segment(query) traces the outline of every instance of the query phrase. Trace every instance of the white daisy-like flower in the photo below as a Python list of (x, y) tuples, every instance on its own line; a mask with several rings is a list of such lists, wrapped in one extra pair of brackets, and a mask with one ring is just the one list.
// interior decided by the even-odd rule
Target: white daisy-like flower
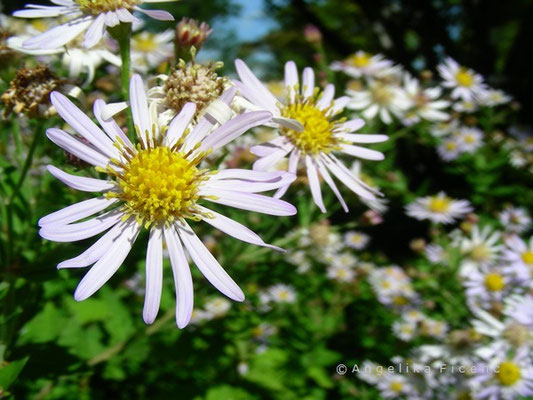
[(409, 396), (413, 396), (416, 394), (416, 390), (414, 388), (409, 382), (407, 378), (403, 375), (396, 373), (386, 372), (382, 377), (377, 383), (377, 387), (380, 391), (381, 396), (386, 399), (391, 399), (403, 397), (412, 398)]
[(393, 120), (392, 116), (399, 118), (411, 107), (412, 102), (402, 88), (393, 83), (381, 80), (372, 80), (368, 82), (368, 88), (361, 90), (346, 89), (346, 94), (350, 96), (350, 100), (346, 106), (348, 109), (359, 110), (364, 110), (360, 113), (365, 119), (370, 120), (378, 116), (384, 124), (391, 124)]
[[(334, 85), (328, 84), (322, 93), (315, 86), (315, 77), (312, 68), (305, 68), (303, 72), (303, 84), (299, 84), (297, 69), (295, 63), (291, 61), (285, 65), (285, 79), (286, 95), (284, 101), (278, 100), (255, 76), (242, 60), (236, 60), (235, 65), (241, 81), (234, 82), (241, 93), (252, 104), (252, 108), (266, 109), (274, 115), (273, 121), (279, 123), (279, 137), (263, 144), (251, 148), (252, 153), (260, 157), (253, 165), (254, 170), (265, 171), (275, 167), (288, 154), (288, 171), (296, 174), (299, 160), (304, 162), (313, 200), (322, 212), (326, 212), (322, 197), (319, 176), (323, 179), (336, 195), (345, 211), (349, 211), (330, 173), (362, 198), (373, 200), (377, 191), (352, 174), (348, 168), (335, 156), (334, 152), (370, 160), (382, 160), (385, 156), (380, 152), (351, 144), (354, 143), (378, 143), (387, 140), (386, 135), (359, 134), (351, 133), (364, 126), (364, 121), (360, 119), (347, 120), (333, 118), (341, 112), (349, 100), (346, 96), (334, 100)], [(279, 198), (284, 194), (290, 185), (279, 189), (275, 196)]]
[(485, 88), (483, 81), (483, 77), (472, 70), (459, 65), (456, 61), (449, 57), (444, 62), (437, 67), (440, 74), (444, 81), (442, 85), (447, 88), (452, 89), (451, 95), (452, 99), (461, 99), (467, 101), (472, 101), (476, 100), (483, 95)]
[(344, 241), (345, 245), (354, 249), (359, 250), (364, 249), (370, 241), (370, 237), (366, 234), (361, 232), (355, 231), (347, 231), (344, 235)]
[(406, 214), (409, 216), (419, 220), (429, 220), (436, 223), (450, 224), (463, 217), (468, 213), (473, 211), (473, 209), (467, 200), (455, 200), (449, 197), (444, 192), (440, 192), (436, 195), (419, 198), (406, 206)]
[(379, 301), (383, 304), (395, 307), (405, 307), (412, 303), (417, 299), (417, 295), (412, 286), (409, 278), (400, 267), (394, 266), (389, 266), (391, 267), (375, 269), (370, 272), (369, 281)]
[(478, 103), (477, 103), (473, 100), (463, 100), (455, 102), (454, 103), (452, 107), (454, 109), (452, 110), (462, 113), (470, 114), (475, 112), (479, 109)]
[(353, 281), (355, 277), (355, 273), (352, 267), (345, 265), (336, 264), (327, 268), (326, 274), (328, 278), (341, 282), (347, 283)]
[(528, 349), (520, 349), (511, 359), (503, 354), (486, 364), (480, 364), (476, 365), (477, 375), (471, 378), (470, 382), (474, 391), (474, 396), (476, 399), (503, 400), (510, 400), (522, 397), (526, 398), (533, 395), (533, 366)]
[[(139, 143), (133, 144), (113, 119), (104, 120), (101, 115), (106, 103), (98, 99), (94, 105), (94, 113), (103, 130), (64, 96), (56, 92), (52, 93), (51, 100), (58, 113), (86, 142), (59, 129), (48, 129), (47, 137), (60, 147), (108, 175), (107, 181), (68, 174), (53, 166), (47, 167), (53, 175), (67, 185), (78, 190), (103, 193), (98, 197), (77, 203), (39, 219), (40, 235), (45, 239), (62, 242), (83, 240), (107, 231), (88, 249), (77, 257), (60, 263), (57, 268), (80, 268), (94, 264), (75, 290), (75, 299), (80, 301), (88, 298), (110, 279), (124, 261), (143, 227), (150, 230), (146, 262), (146, 292), (143, 316), (146, 323), (152, 323), (158, 312), (162, 285), (163, 241), (167, 246), (174, 275), (177, 295), (177, 323), (180, 328), (188, 324), (193, 308), (193, 288), (187, 253), (208, 281), (229, 298), (241, 302), (244, 298), (243, 292), (224, 270), (191, 228), (187, 220), (202, 220), (221, 231), (248, 243), (270, 247), (258, 236), (246, 227), (199, 204), (205, 200), (228, 206), (274, 215), (293, 215), (297, 210), (290, 204), (257, 193), (278, 188), (295, 178), (289, 174), (276, 172), (272, 173), (235, 169), (211, 171), (200, 166), (210, 151), (224, 145), (252, 127), (269, 121), (271, 113), (261, 111), (239, 116), (214, 129), (214, 122), (206, 118), (201, 120), (191, 129), (189, 124), (195, 113), (195, 104), (188, 104), (169, 126), (159, 126), (153, 108), (149, 110), (142, 80), (138, 75), (133, 75), (130, 86), (130, 103)], [(236, 92), (232, 88), (221, 97), (221, 101), (230, 102)]]
[(519, 323), (527, 326), (529, 330), (533, 332), (533, 297), (530, 293), (523, 296), (519, 295), (514, 295), (510, 296), (505, 299), (505, 303), (504, 314), (508, 316)]
[(416, 336), (418, 332), (417, 325), (411, 321), (408, 321), (400, 319), (395, 321), (392, 326), (392, 329), (395, 336), (402, 340), (406, 342), (413, 340)]
[(283, 284), (277, 284), (270, 287), (267, 291), (270, 301), (278, 303), (294, 303), (296, 300), (296, 293), (292, 286), (287, 285)]
[(461, 152), (474, 153), (479, 147), (483, 145), (483, 133), (480, 129), (471, 127), (461, 127), (454, 135), (458, 142)]
[(528, 212), (525, 208), (519, 207), (512, 207), (512, 206), (504, 209), (498, 216), (500, 222), (506, 231), (511, 232), (517, 233), (521, 233), (531, 228), (531, 218)]
[(478, 268), (471, 268), (464, 278), (465, 293), (467, 297), (467, 301), (472, 309), (482, 308), (487, 310), (496, 304), (502, 304), (503, 300), (512, 290), (512, 277), (501, 268), (482, 266)]
[(205, 311), (214, 317), (217, 318), (221, 317), (227, 314), (227, 313), (231, 307), (231, 302), (230, 302), (224, 298), (219, 297), (211, 300), (206, 303), (204, 307)]
[(492, 263), (497, 260), (502, 248), (500, 241), (501, 235), (499, 231), (493, 231), (488, 225), (481, 228), (477, 225), (472, 228), (472, 231), (470, 237), (459, 238), (453, 242), (458, 246), (462, 254), (465, 256), (466, 262), (471, 262), (477, 265), (487, 265)]
[(442, 91), (441, 87), (422, 88), (418, 79), (415, 78), (408, 74), (404, 74), (404, 89), (412, 104), (412, 109), (408, 112), (413, 114), (420, 119), (434, 122), (439, 121), (445, 121), (449, 119), (449, 114), (443, 111), (445, 109), (451, 104), (447, 101), (441, 99)]
[(448, 331), (449, 327), (447, 323), (443, 321), (432, 319), (428, 317), (424, 316), (420, 322), (420, 331), (422, 335), (435, 338), (443, 339)]
[(363, 76), (368, 77), (384, 76), (390, 74), (393, 66), (393, 62), (386, 59), (383, 55), (379, 54), (373, 55), (361, 50), (342, 61), (336, 61), (331, 64), (331, 69), (335, 71), (342, 71), (348, 75), (355, 78), (359, 78)]
[(445, 137), (455, 131), (459, 128), (459, 121), (456, 119), (449, 119), (451, 120), (436, 123), (432, 124), (429, 130), (430, 134), (434, 137), (439, 137), (437, 138)]
[(105, 62), (120, 67), (122, 63), (120, 57), (113, 53), (112, 49), (116, 49), (116, 44), (108, 35), (104, 35), (100, 41), (90, 48), (84, 48), (81, 46), (82, 36), (79, 35), (75, 38), (66, 46), (55, 48), (45, 48), (27, 49), (22, 44), (31, 37), (30, 36), (18, 36), (9, 38), (8, 43), (9, 47), (17, 51), (32, 55), (39, 56), (58, 55), (62, 54), (62, 63), (68, 70), (69, 77), (76, 78), (83, 74), (88, 74), (84, 84), (87, 85), (93, 81), (97, 68)]
[(505, 247), (502, 257), (516, 272), (517, 275), (520, 279), (529, 283), (533, 278), (533, 237), (530, 238), (528, 243), (516, 235), (513, 235), (504, 239)]
[(508, 103), (512, 100), (512, 97), (508, 95), (503, 91), (498, 89), (489, 89), (484, 92), (479, 101), (481, 105), (492, 107)]
[(156, 33), (143, 30), (134, 34), (131, 39), (131, 65), (133, 69), (139, 72), (145, 73), (157, 67), (166, 60), (172, 59), (174, 52), (174, 44), (173, 42), (175, 34), (174, 30), (167, 30), (163, 32)]
[(428, 259), (431, 263), (437, 264), (442, 263), (446, 261), (448, 256), (446, 252), (442, 246), (437, 244), (430, 244), (426, 246), (425, 250), (425, 254)]
[(461, 144), (457, 137), (451, 137), (445, 138), (437, 148), (437, 152), (441, 158), (445, 161), (451, 161), (458, 158), (463, 152), (461, 148)]
[(103, 37), (108, 27), (113, 27), (122, 23), (132, 23), (139, 20), (131, 13), (135, 11), (141, 12), (154, 19), (165, 21), (174, 21), (173, 17), (168, 11), (144, 9), (138, 6), (145, 3), (153, 3), (176, 0), (50, 0), (55, 6), (48, 6), (28, 4), (24, 10), (17, 11), (12, 15), (23, 18), (41, 18), (56, 17), (60, 18), (69, 17), (68, 21), (32, 38), (25, 41), (22, 46), (28, 49), (53, 49), (63, 46), (85, 31), (82, 47), (89, 48), (97, 44)]

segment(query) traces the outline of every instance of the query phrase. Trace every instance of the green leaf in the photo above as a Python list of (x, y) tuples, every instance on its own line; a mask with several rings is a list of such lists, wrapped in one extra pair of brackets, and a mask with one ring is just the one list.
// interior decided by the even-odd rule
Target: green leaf
[(10, 362), (0, 368), (0, 387), (4, 390), (8, 388), (16, 379), (21, 372), (24, 367), (29, 359), (29, 356), (22, 359), (15, 361)]

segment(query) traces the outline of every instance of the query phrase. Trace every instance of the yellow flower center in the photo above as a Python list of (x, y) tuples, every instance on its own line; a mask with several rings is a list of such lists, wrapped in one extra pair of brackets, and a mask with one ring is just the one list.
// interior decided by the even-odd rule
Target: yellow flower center
[(463, 139), (465, 143), (470, 144), (472, 144), (476, 142), (476, 140), (475, 136), (471, 135), (465, 135)]
[(520, 380), (521, 376), (521, 370), (519, 366), (512, 362), (508, 361), (499, 364), (499, 370), (497, 373), (497, 377), (501, 384), (505, 386), (511, 386)]
[(351, 238), (351, 240), (354, 244), (358, 244), (362, 242), (362, 236), (358, 234), (353, 234)]
[(522, 253), (521, 257), (524, 263), (529, 264), (533, 264), (533, 251), (527, 251), (523, 253)]
[(449, 198), (445, 197), (434, 197), (430, 199), (430, 201), (428, 207), (429, 210), (436, 213), (444, 213), (448, 211), (450, 207), (451, 201)]
[(168, 223), (177, 219), (186, 218), (198, 220), (202, 216), (195, 206), (197, 202), (201, 197), (198, 193), (200, 184), (205, 178), (206, 170), (199, 170), (197, 166), (207, 154), (201, 154), (192, 160), (188, 160), (185, 154), (177, 150), (177, 145), (172, 148), (161, 146), (144, 148), (138, 145), (136, 152), (132, 150), (122, 152), (127, 161), (125, 164), (117, 160), (112, 161), (124, 170), (118, 173), (109, 166), (106, 172), (116, 177), (118, 190), (106, 193), (107, 198), (117, 198), (123, 201), (126, 214), (135, 216), (138, 222), (146, 227), (154, 223)]
[(377, 82), (371, 89), (371, 94), (373, 99), (376, 104), (384, 106), (389, 105), (393, 97), (393, 93), (390, 87), (382, 82)]
[(348, 62), (348, 63), (357, 68), (362, 68), (367, 67), (370, 63), (371, 56), (368, 53), (364, 52), (359, 52), (349, 57)]
[(481, 244), (472, 248), (470, 252), (470, 257), (477, 261), (484, 261), (488, 260), (491, 254), (491, 253), (490, 249), (486, 246), (482, 244)]
[(283, 290), (278, 293), (278, 298), (281, 300), (287, 300), (289, 297), (289, 292), (285, 290)]
[(285, 136), (304, 154), (317, 154), (323, 152), (328, 153), (333, 150), (339, 150), (341, 141), (334, 136), (334, 130), (345, 120), (330, 121), (330, 118), (326, 114), (329, 109), (320, 110), (315, 104), (317, 97), (316, 95), (303, 100), (297, 97), (294, 103), (289, 104), (283, 108), (281, 116), (299, 121), (304, 127), (303, 131), (298, 131), (286, 128), (282, 128), (281, 133)]
[(485, 286), (488, 290), (492, 292), (496, 292), (500, 291), (504, 288), (505, 284), (502, 276), (496, 273), (490, 273), (486, 275), (485, 280)]
[(449, 141), (445, 143), (445, 146), (446, 150), (451, 151), (455, 150), (457, 148), (457, 144), (456, 143), (452, 141)]
[(390, 390), (397, 393), (401, 392), (403, 389), (403, 383), (398, 381), (394, 381), (396, 382), (391, 382), (390, 386)]
[(459, 68), (461, 69), (457, 72), (455, 77), (457, 82), (460, 86), (469, 87), (471, 87), (474, 83), (474, 78), (473, 74), (466, 69), (464, 68)]
[(393, 303), (396, 305), (401, 306), (405, 305), (408, 303), (408, 299), (406, 297), (402, 296), (395, 296), (393, 299)]
[(147, 32), (142, 33), (137, 35), (133, 37), (132, 42), (133, 49), (142, 52), (152, 52), (157, 50), (158, 45), (155, 40), (155, 35), (151, 34)]
[(76, 0), (82, 10), (89, 13), (94, 14), (99, 14), (105, 12), (111, 11), (115, 11), (122, 8), (128, 9), (132, 8), (141, 2), (141, 0)]

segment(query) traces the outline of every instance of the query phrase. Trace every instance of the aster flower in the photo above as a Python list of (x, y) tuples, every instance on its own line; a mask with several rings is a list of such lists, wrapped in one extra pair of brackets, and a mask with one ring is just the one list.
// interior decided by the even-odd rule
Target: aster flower
[(350, 100), (346, 106), (347, 108), (355, 110), (363, 110), (361, 113), (364, 118), (368, 120), (372, 119), (378, 116), (384, 124), (388, 124), (392, 123), (392, 114), (399, 119), (412, 104), (405, 92), (402, 88), (390, 82), (382, 80), (372, 80), (368, 82), (368, 87), (363, 90), (357, 90), (347, 89), (346, 93), (350, 96)]
[(483, 145), (483, 133), (480, 129), (476, 128), (466, 127), (461, 127), (458, 131), (454, 132), (454, 136), (458, 141), (461, 152), (474, 153), (479, 147)]
[(479, 101), (480, 104), (484, 106), (493, 107), (504, 104), (509, 103), (513, 98), (501, 90), (497, 89), (489, 89), (484, 92)]
[(449, 198), (444, 192), (440, 192), (434, 196), (429, 196), (417, 199), (406, 207), (406, 214), (411, 217), (421, 220), (429, 220), (435, 223), (451, 224), (456, 220), (465, 216), (465, 215), (473, 210), (470, 204), (467, 200), (456, 200)]
[(440, 99), (443, 90), (439, 87), (425, 88), (421, 87), (419, 80), (405, 73), (404, 80), (404, 89), (413, 106), (409, 113), (413, 115), (412, 122), (417, 122), (421, 119), (429, 121), (448, 121), (449, 115), (442, 110), (446, 108), (451, 104), (448, 101)]
[(157, 67), (165, 61), (172, 59), (174, 52), (174, 46), (173, 44), (174, 34), (173, 30), (168, 30), (156, 33), (143, 30), (131, 36), (131, 65), (134, 70), (145, 73)]
[(82, 47), (89, 48), (94, 46), (102, 39), (107, 27), (113, 27), (123, 23), (132, 23), (139, 20), (131, 13), (135, 11), (141, 12), (152, 18), (164, 21), (171, 21), (175, 19), (167, 11), (144, 9), (138, 6), (141, 4), (175, 0), (54, 0), (50, 0), (56, 6), (47, 6), (28, 4), (24, 10), (16, 11), (13, 15), (17, 17), (26, 18), (69, 17), (68, 21), (24, 42), (23, 46), (28, 49), (52, 49), (61, 47), (77, 37), (80, 33), (85, 32)]
[(531, 237), (528, 243), (516, 235), (512, 235), (504, 240), (505, 244), (505, 249), (502, 258), (510, 264), (511, 268), (515, 270), (519, 278), (529, 283), (533, 280), (533, 237)]
[(464, 284), (468, 303), (472, 309), (482, 308), (485, 309), (490, 308), (497, 304), (503, 304), (503, 299), (511, 292), (512, 286), (512, 277), (501, 268), (485, 266), (481, 266), (478, 268), (471, 268), (467, 274), (463, 274), (465, 279)]
[(344, 241), (345, 245), (352, 248), (357, 250), (361, 250), (365, 248), (370, 240), (369, 236), (361, 232), (353, 231), (347, 231), (344, 235)]
[(392, 399), (400, 397), (404, 397), (410, 398), (415, 395), (416, 395), (416, 391), (405, 376), (397, 373), (386, 372), (381, 379), (377, 382), (377, 387), (380, 391), (381, 396), (386, 399)]
[[(60, 116), (91, 145), (59, 129), (48, 129), (47, 135), (54, 143), (108, 175), (107, 181), (71, 175), (53, 166), (47, 167), (52, 174), (70, 187), (83, 191), (102, 192), (101, 196), (74, 204), (40, 219), (40, 235), (45, 239), (62, 242), (83, 240), (107, 231), (88, 249), (77, 257), (61, 262), (57, 268), (80, 268), (94, 264), (77, 287), (74, 297), (79, 301), (88, 298), (110, 279), (124, 261), (143, 227), (150, 230), (146, 262), (146, 292), (143, 316), (146, 323), (152, 323), (158, 313), (162, 283), (163, 241), (167, 246), (176, 284), (177, 304), (176, 320), (179, 328), (187, 325), (193, 309), (192, 279), (186, 255), (187, 253), (209, 282), (231, 299), (241, 301), (245, 298), (243, 292), (224, 270), (194, 232), (187, 221), (202, 220), (221, 231), (240, 240), (261, 246), (271, 247), (246, 227), (199, 204), (205, 201), (272, 215), (292, 215), (297, 211), (291, 204), (256, 193), (275, 189), (294, 179), (293, 175), (277, 172), (260, 172), (236, 169), (210, 171), (199, 166), (212, 150), (224, 145), (252, 127), (267, 122), (271, 116), (269, 112), (255, 112), (237, 117), (215, 129), (214, 123), (204, 117), (192, 129), (188, 127), (195, 112), (195, 104), (186, 104), (180, 114), (167, 126), (160, 126), (153, 109), (149, 110), (142, 80), (138, 75), (133, 75), (130, 86), (130, 100), (134, 122), (139, 142), (134, 145), (112, 119), (104, 120), (101, 113), (106, 103), (98, 99), (94, 105), (94, 113), (103, 131), (65, 97), (57, 92), (52, 93), (51, 100)], [(236, 91), (231, 88), (220, 100), (230, 103)]]
[(331, 69), (335, 71), (342, 71), (348, 75), (355, 78), (359, 78), (363, 76), (368, 77), (372, 77), (383, 76), (391, 73), (393, 65), (392, 61), (386, 59), (383, 55), (379, 54), (373, 55), (361, 50), (343, 60), (345, 61), (336, 61), (331, 64)]
[(350, 266), (342, 265), (335, 264), (327, 268), (326, 272), (326, 276), (330, 279), (345, 283), (353, 281), (355, 277), (355, 272)]
[(485, 90), (485, 86), (483, 82), (483, 77), (472, 70), (459, 65), (456, 61), (449, 57), (444, 62), (437, 67), (440, 74), (444, 81), (442, 84), (444, 87), (452, 89), (451, 95), (452, 99), (461, 99), (467, 101), (473, 101), (482, 96)]
[(533, 297), (530, 293), (523, 296), (521, 295), (514, 295), (510, 296), (505, 299), (505, 303), (504, 314), (507, 315), (518, 323), (524, 325), (528, 327), (530, 331), (533, 331)]
[(461, 113), (470, 114), (476, 112), (479, 108), (478, 103), (473, 100), (460, 100), (462, 101), (458, 101), (454, 102), (453, 107), (452, 105), (453, 110), (458, 112)]
[(493, 231), (488, 225), (481, 228), (477, 225), (473, 227), (470, 237), (459, 238), (453, 241), (458, 246), (461, 252), (465, 256), (466, 262), (470, 262), (476, 265), (487, 265), (492, 263), (498, 259), (502, 248), (500, 241), (501, 235), (499, 231)]
[(521, 233), (529, 229), (531, 224), (531, 218), (529, 214), (525, 208), (519, 207), (506, 207), (498, 216), (499, 220), (502, 225), (507, 231), (517, 233)]
[(528, 397), (533, 395), (533, 365), (531, 361), (530, 354), (526, 348), (517, 352), (512, 358), (502, 354), (488, 363), (476, 365), (477, 375), (472, 378), (470, 382), (474, 390), (474, 397), (477, 399), (485, 399), (494, 400), (501, 399), (506, 400), (515, 399), (521, 397)]
[(108, 35), (104, 35), (100, 41), (95, 45), (88, 49), (81, 47), (82, 37), (80, 34), (65, 46), (54, 48), (47, 48), (27, 49), (22, 44), (31, 37), (28, 35), (10, 37), (7, 44), (13, 49), (20, 52), (36, 56), (54, 56), (62, 55), (62, 63), (64, 67), (68, 69), (69, 78), (77, 78), (82, 74), (88, 74), (84, 84), (87, 85), (93, 81), (95, 74), (97, 68), (105, 62), (107, 62), (118, 67), (121, 67), (121, 58), (111, 51), (117, 47), (116, 43)]
[[(365, 123), (360, 119), (347, 120), (334, 118), (350, 100), (347, 96), (334, 100), (334, 85), (328, 84), (322, 93), (315, 86), (315, 77), (312, 68), (304, 68), (302, 85), (299, 84), (297, 69), (295, 63), (291, 61), (285, 65), (285, 97), (281, 102), (256, 78), (243, 61), (237, 60), (235, 64), (241, 81), (234, 82), (241, 93), (251, 104), (247, 108), (256, 109), (266, 109), (274, 115), (273, 121), (279, 124), (279, 137), (266, 143), (252, 147), (251, 152), (260, 157), (254, 164), (253, 169), (264, 171), (273, 168), (288, 155), (288, 172), (296, 173), (300, 159), (305, 165), (312, 196), (316, 205), (320, 208), (322, 212), (327, 212), (321, 194), (320, 175), (336, 195), (345, 211), (349, 210), (330, 174), (330, 172), (351, 190), (365, 199), (374, 199), (377, 192), (352, 174), (348, 168), (336, 157), (335, 152), (370, 160), (383, 160), (383, 153), (351, 144), (354, 143), (377, 143), (387, 140), (386, 135), (357, 134), (351, 133), (362, 127)], [(281, 197), (290, 186), (286, 185), (277, 192), (275, 197)]]
[(437, 152), (441, 158), (445, 161), (451, 161), (458, 158), (462, 154), (461, 145), (457, 137), (452, 136), (443, 140), (441, 144), (437, 148)]
[(276, 284), (267, 289), (267, 293), (268, 297), (272, 302), (279, 303), (294, 303), (296, 299), (296, 293), (292, 286), (287, 285), (283, 284)]

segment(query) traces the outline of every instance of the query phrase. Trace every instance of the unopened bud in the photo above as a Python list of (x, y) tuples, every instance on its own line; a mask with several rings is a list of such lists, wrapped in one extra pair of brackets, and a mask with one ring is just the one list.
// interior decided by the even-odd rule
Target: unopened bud
[(175, 42), (176, 52), (176, 58), (178, 59), (183, 58), (190, 54), (190, 50), (194, 47), (198, 51), (206, 41), (212, 30), (208, 24), (204, 22), (200, 23), (196, 20), (184, 17), (177, 25), (176, 30)]

